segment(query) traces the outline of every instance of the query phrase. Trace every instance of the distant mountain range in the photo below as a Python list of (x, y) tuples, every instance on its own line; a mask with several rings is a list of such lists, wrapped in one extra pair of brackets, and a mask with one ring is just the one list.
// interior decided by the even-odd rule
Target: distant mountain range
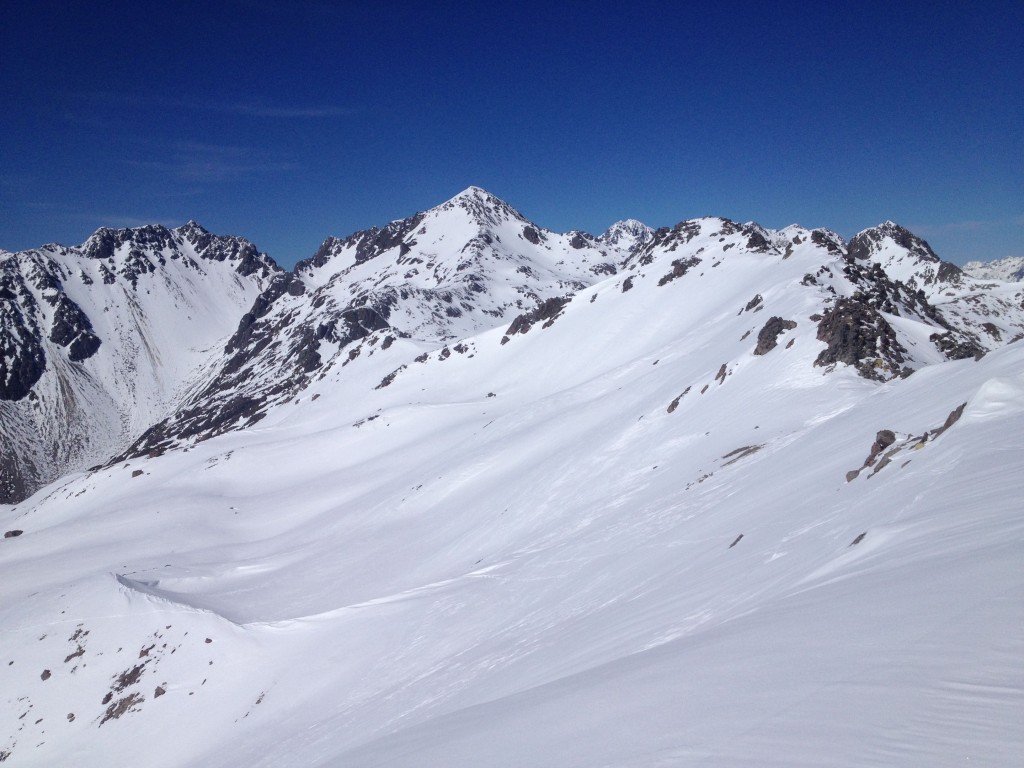
[(1008, 257), (990, 262), (972, 261), (965, 264), (963, 268), (966, 273), (978, 279), (985, 280), (993, 280), (1017, 282), (1024, 281), (1024, 257)]
[[(329, 237), (314, 255), (287, 273), (246, 239), (213, 235), (194, 222), (172, 230), (157, 225), (125, 230), (100, 229), (80, 247), (48, 246), (0, 257), (0, 432), (7, 446), (0, 467), (0, 499), (16, 501), (64, 473), (126, 457), (157, 453), (257, 423), (275, 406), (295, 398), (314, 380), (364, 354), (393, 358), (395, 377), (407, 367), (412, 344), (429, 359), (490, 328), (509, 326), (510, 337), (562, 315), (581, 291), (599, 285), (625, 290), (653, 281), (659, 289), (684, 276), (726, 296), (733, 290), (710, 271), (740, 254), (756, 254), (764, 275), (744, 312), (765, 310), (789, 323), (800, 313), (818, 318), (799, 324), (823, 345), (813, 365), (847, 364), (876, 381), (904, 375), (935, 360), (980, 355), (1024, 331), (1020, 285), (983, 285), (979, 282), (1020, 280), (1019, 259), (960, 268), (939, 259), (925, 242), (891, 221), (860, 233), (847, 243), (832, 231), (791, 227), (777, 231), (716, 218), (690, 220), (655, 231), (635, 220), (619, 222), (597, 237), (581, 231), (557, 234), (531, 223), (504, 201), (472, 186), (436, 208), (343, 238)], [(762, 349), (783, 332), (777, 324), (758, 331)], [(616, 306), (601, 310), (614, 318)], [(790, 277), (796, 263), (803, 275)]]

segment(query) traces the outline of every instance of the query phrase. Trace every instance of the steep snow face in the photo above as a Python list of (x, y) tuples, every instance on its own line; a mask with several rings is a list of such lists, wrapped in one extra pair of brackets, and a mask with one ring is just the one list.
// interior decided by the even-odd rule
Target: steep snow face
[(173, 231), (157, 225), (129, 230), (100, 229), (78, 249), (54, 245), (0, 257), (0, 417), (0, 434), (6, 447), (0, 462), (0, 499), (14, 499), (62, 474), (105, 460), (123, 448), (181, 399), (215, 357), (240, 317), (278, 266), (243, 239), (212, 236), (193, 221)]
[(964, 272), (977, 279), (990, 281), (995, 280), (1010, 282), (1019, 282), (1024, 281), (1024, 257), (1019, 256), (1015, 257), (1007, 257), (989, 262), (973, 261), (966, 263), (963, 268)]

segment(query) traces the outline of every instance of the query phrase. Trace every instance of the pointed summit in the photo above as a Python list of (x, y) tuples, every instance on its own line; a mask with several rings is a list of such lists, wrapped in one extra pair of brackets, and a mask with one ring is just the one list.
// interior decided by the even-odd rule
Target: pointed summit
[(499, 204), (505, 202), (499, 198), (481, 187), (475, 185), (471, 185), (459, 193), (446, 202), (471, 201), (482, 202), (486, 204)]
[(440, 206), (431, 210), (439, 212), (460, 209), (465, 211), (479, 224), (485, 226), (497, 226), (506, 221), (513, 219), (529, 224), (529, 221), (505, 201), (477, 186), (470, 186)]
[(924, 262), (939, 262), (940, 260), (926, 241), (918, 237), (902, 226), (890, 220), (887, 220), (881, 224), (861, 231), (850, 240), (848, 252), (852, 258), (860, 260), (876, 257), (892, 244), (909, 252)]
[(193, 219), (189, 219), (186, 223), (174, 229), (175, 232), (183, 236), (210, 234), (208, 230)]
[(618, 221), (609, 227), (598, 239), (606, 244), (631, 249), (646, 243), (653, 238), (654, 230), (646, 224), (635, 219), (628, 219)]

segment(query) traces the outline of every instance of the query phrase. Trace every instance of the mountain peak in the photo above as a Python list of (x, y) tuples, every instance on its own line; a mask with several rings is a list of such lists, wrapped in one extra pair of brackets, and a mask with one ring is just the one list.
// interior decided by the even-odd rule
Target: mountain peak
[(487, 228), (496, 227), (510, 220), (517, 220), (529, 225), (529, 221), (505, 201), (477, 186), (470, 186), (441, 205), (431, 209), (430, 213), (440, 213), (458, 210), (464, 211), (475, 224)]
[(94, 259), (107, 259), (112, 257), (118, 248), (128, 243), (141, 247), (159, 250), (169, 247), (174, 249), (174, 234), (161, 224), (148, 224), (139, 227), (118, 229), (105, 227), (98, 228), (86, 241), (82, 247), (83, 253), (88, 257)]
[(629, 248), (644, 244), (653, 238), (654, 230), (646, 224), (635, 219), (626, 219), (615, 222), (597, 239), (609, 245), (619, 245)]
[(452, 198), (452, 202), (464, 199), (504, 202), (481, 187), (474, 185), (470, 185)]
[(886, 240), (890, 240), (898, 246), (908, 251), (923, 261), (930, 262), (939, 262), (940, 260), (926, 241), (920, 238), (901, 225), (889, 219), (877, 226), (866, 229), (855, 235), (849, 242), (848, 253), (854, 259), (863, 260), (875, 256), (884, 250)]
[(990, 261), (971, 261), (964, 264), (963, 271), (969, 275), (978, 279), (989, 280), (1000, 280), (1010, 282), (1024, 282), (1024, 256), (1010, 256)]
[(210, 234), (209, 230), (204, 227), (195, 220), (190, 218), (186, 223), (174, 229), (174, 231), (182, 235), (193, 234)]

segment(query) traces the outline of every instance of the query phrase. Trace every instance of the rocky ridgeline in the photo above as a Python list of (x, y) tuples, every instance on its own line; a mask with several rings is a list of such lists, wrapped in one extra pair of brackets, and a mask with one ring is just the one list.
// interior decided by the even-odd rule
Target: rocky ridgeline
[[(976, 357), (1024, 332), (1024, 288), (982, 282), (936, 256), (927, 243), (891, 221), (858, 234), (848, 244), (831, 230), (792, 227), (778, 231), (718, 218), (695, 219), (654, 230), (632, 219), (617, 223), (599, 237), (578, 231), (561, 234), (543, 229), (497, 198), (474, 186), (437, 208), (344, 237), (328, 237), (316, 253), (286, 273), (245, 239), (212, 235), (193, 221), (173, 230), (154, 225), (130, 230), (101, 229), (79, 248), (51, 246), (18, 254), (0, 253), (0, 405), (47, 400), (56, 387), (41, 387), (49, 374), (73, 382), (75, 370), (102, 379), (99, 358), (134, 355), (156, 343), (143, 337), (124, 345), (138, 312), (145, 314), (150, 290), (178, 290), (166, 282), (212, 267), (227, 269), (237, 283), (259, 287), (236, 312), (203, 367), (203, 378), (181, 383), (189, 393), (99, 460), (107, 461), (154, 454), (257, 423), (273, 407), (294, 399), (316, 379), (375, 355), (386, 355), (384, 388), (413, 362), (448, 358), (425, 351), (470, 349), (463, 341), (494, 328), (505, 328), (500, 345), (535, 328), (548, 330), (583, 290), (614, 280), (619, 296), (648, 283), (657, 291), (695, 283), (737, 253), (775, 264), (811, 264), (798, 287), (817, 307), (806, 327), (821, 346), (812, 363), (826, 372), (849, 365), (866, 378), (882, 381), (907, 376), (927, 361)], [(32, 468), (47, 446), (35, 451), (5, 451), (0, 478), (0, 500), (14, 501), (76, 465), (70, 459), (43, 472)], [(807, 309), (773, 305), (751, 351), (757, 356), (775, 354), (784, 334), (790, 348)], [(0, 428), (18, 422), (4, 433), (13, 446), (33, 430), (22, 405), (0, 411)], [(923, 351), (899, 326), (904, 319), (928, 328), (930, 350)], [(130, 307), (103, 308), (103, 324), (95, 314), (112, 291), (137, 296)], [(760, 292), (740, 312), (756, 313), (768, 306)], [(117, 323), (127, 330), (116, 340), (104, 335)], [(616, 313), (619, 305), (607, 301), (602, 311)], [(132, 401), (114, 406), (130, 412)]]

